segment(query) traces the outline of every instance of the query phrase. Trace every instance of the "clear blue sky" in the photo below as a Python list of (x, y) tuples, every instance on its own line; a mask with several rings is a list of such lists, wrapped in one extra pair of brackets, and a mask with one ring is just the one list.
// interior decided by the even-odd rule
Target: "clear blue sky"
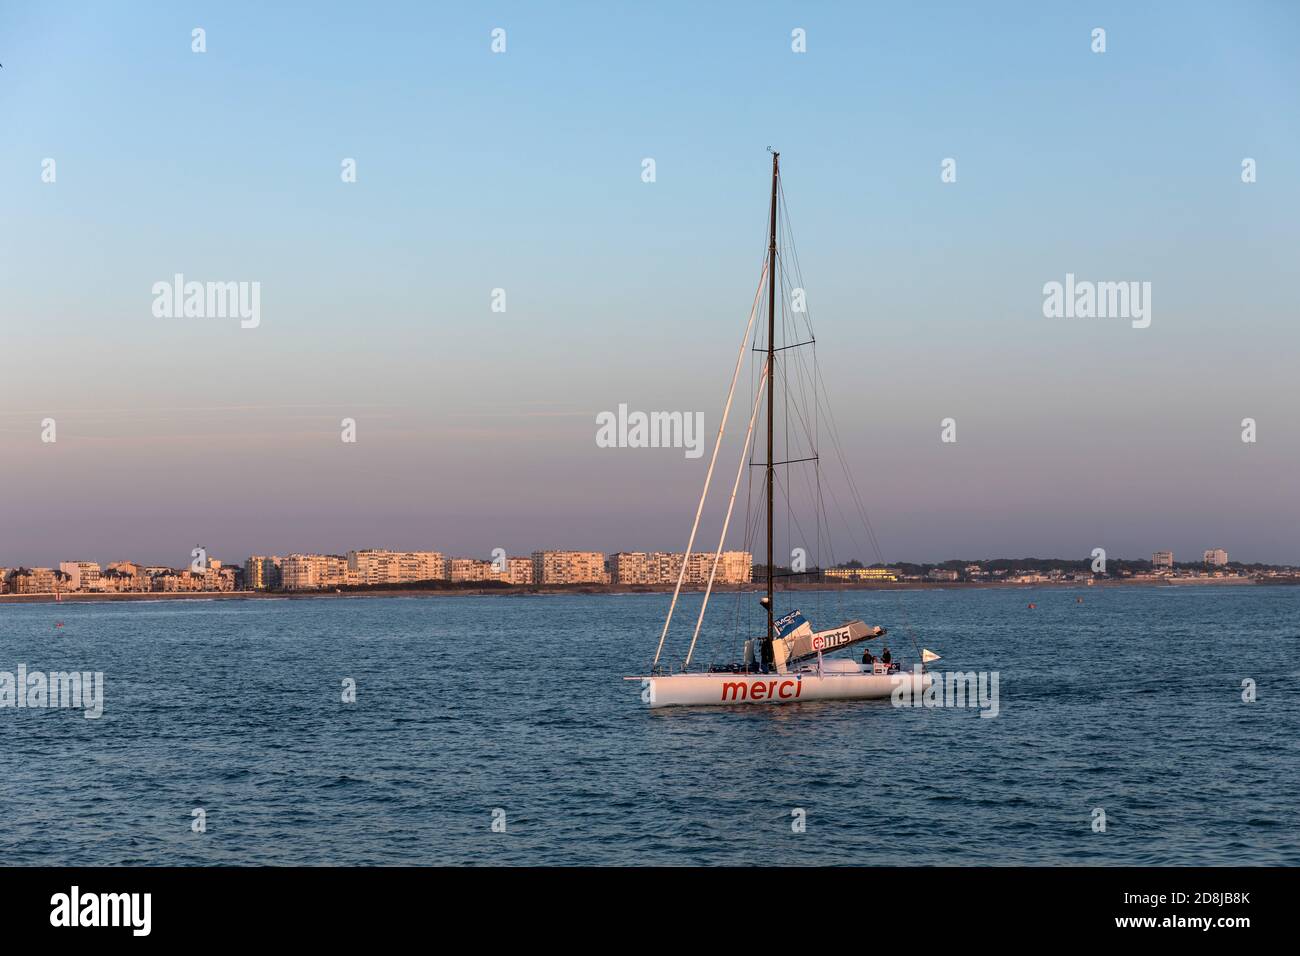
[[(1148, 553), (1169, 546), (1181, 560), (1217, 545), (1239, 558), (1300, 562), (1300, 435), (1296, 268), (1300, 224), (1300, 4), (585, 3), (316, 5), (6, 2), (0, 13), (0, 565), (125, 557), (181, 564), (197, 542), (227, 561), (256, 553), (390, 545), (486, 556), (494, 548), (680, 549), (705, 465), (676, 451), (597, 449), (594, 414), (618, 407), (703, 411), (712, 431), (753, 290), (766, 213), (767, 145), (777, 146), (833, 402), (887, 559)], [(1065, 277), (1152, 282), (1153, 324), (1042, 317), (1042, 285)], [(178, 272), (192, 279), (262, 282), (262, 323), (153, 317), (151, 285)], [(957, 418), (958, 443), (939, 443), (940, 419)], [(358, 420), (358, 443), (338, 441), (343, 416)], [(57, 419), (58, 442), (40, 443), (41, 418)], [(1240, 442), (1242, 418), (1258, 420), (1258, 443)], [(1240, 182), (1242, 158), (1258, 161), (1258, 183)], [(492, 28), (507, 30), (507, 53), (489, 52)], [(488, 311), (494, 287), (507, 289), (507, 313)], [(943, 158), (957, 159), (958, 182), (939, 182)], [(344, 157), (357, 159), (358, 183), (339, 181)], [(190, 52), (193, 27), (206, 29), (208, 53)], [(808, 53), (790, 52), (793, 28), (806, 29)], [(1092, 28), (1107, 29), (1107, 52), (1090, 51)], [(657, 160), (657, 182), (641, 182), (642, 158)], [(57, 182), (41, 182), (42, 159), (57, 161)]]

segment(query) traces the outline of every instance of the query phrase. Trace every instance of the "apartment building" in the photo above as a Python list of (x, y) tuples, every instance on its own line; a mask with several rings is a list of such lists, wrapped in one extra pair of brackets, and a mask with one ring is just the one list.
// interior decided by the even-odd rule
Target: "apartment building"
[(306, 554), (292, 554), (284, 558), (282, 566), (283, 587), (287, 590), (314, 590), (339, 587), (347, 583), (348, 563), (345, 557), (334, 555)]
[(430, 551), (418, 551), (416, 552), (400, 552), (398, 560), (398, 573), (402, 583), (445, 579), (447, 575), (446, 560), (442, 553)]
[(74, 591), (92, 591), (99, 590), (99, 582), (101, 574), (101, 569), (99, 564), (93, 562), (79, 561), (61, 562), (58, 569), (68, 576), (68, 589)]
[(111, 568), (105, 568), (100, 572), (95, 590), (106, 593), (123, 593), (137, 590), (134, 577), (128, 573)]
[[(146, 592), (151, 590), (152, 584), (151, 577), (143, 566), (137, 563), (129, 561), (116, 561), (109, 564), (100, 574), (100, 580), (105, 590), (139, 592)], [(104, 584), (105, 580), (112, 578), (112, 585)]]
[[(676, 583), (682, 567), (683, 553), (659, 552), (621, 552), (610, 555), (607, 565), (611, 582), (619, 584), (636, 585), (660, 585)], [(729, 584), (746, 583), (752, 579), (752, 556), (750, 552), (728, 551), (721, 554), (714, 579), (715, 584)], [(714, 553), (693, 553), (687, 562), (684, 584), (698, 586), (707, 584), (714, 560)]]
[(1172, 551), (1158, 551), (1153, 553), (1152, 560), (1153, 568), (1172, 568), (1174, 564), (1174, 557)]
[(468, 558), (452, 558), (447, 560), (447, 579), (453, 583), (497, 581), (514, 585), (527, 585), (532, 583), (534, 564), (532, 558), (514, 557), (507, 557), (503, 567), (498, 567), (497, 560), (484, 560)]
[(347, 557), (347, 571), (356, 578), (348, 582), (363, 585), (397, 584), (444, 579), (446, 575), (446, 561), (441, 553), (428, 551), (416, 552), (395, 552), (382, 549), (366, 549), (358, 551), (349, 551)]
[(1226, 566), (1228, 562), (1228, 553), (1222, 549), (1206, 549), (1203, 554), (1203, 561), (1206, 565), (1215, 566)]
[[(183, 572), (172, 569), (165, 569), (153, 576), (153, 591), (170, 593), (190, 590), (189, 578), (191, 573), (187, 570)], [(182, 575), (186, 577), (182, 583)]]
[(355, 575), (356, 583), (363, 585), (399, 584), (399, 564), (397, 552), (379, 549), (350, 550), (347, 555), (347, 570)]
[(606, 569), (612, 583), (628, 585), (633, 584), (652, 584), (649, 553), (641, 552), (620, 552), (610, 554), (606, 562)]
[(450, 558), (447, 563), (448, 580), (454, 583), (497, 581), (504, 580), (505, 575), (496, 569), (494, 562), (485, 560), (469, 558)]
[(220, 562), (210, 562), (208, 568), (202, 573), (202, 590), (209, 591), (232, 592), (236, 590), (238, 570), (237, 566), (224, 564)]
[(254, 590), (264, 590), (282, 587), (282, 559), (278, 556), (269, 556), (255, 555), (249, 557), (245, 563), (245, 587)]
[[(752, 579), (752, 553), (743, 551), (723, 551), (719, 558), (715, 579), (715, 583), (732, 584), (749, 583)], [(707, 582), (707, 569), (701, 579)], [(708, 559), (710, 566), (714, 556), (709, 554)]]
[(167, 569), (153, 578), (153, 590), (168, 593), (178, 593), (199, 592), (210, 589), (205, 586), (207, 572), (194, 572), (187, 568), (181, 570)]
[(609, 583), (609, 575), (605, 568), (605, 555), (600, 552), (570, 551), (536, 551), (532, 553), (533, 582), (540, 585), (561, 584)]
[(66, 573), (49, 568), (24, 568), (20, 567), (10, 572), (8, 579), (8, 588), (11, 593), (24, 594), (51, 593), (68, 589)]
[(513, 585), (529, 585), (534, 583), (534, 561), (529, 557), (507, 557), (507, 582)]

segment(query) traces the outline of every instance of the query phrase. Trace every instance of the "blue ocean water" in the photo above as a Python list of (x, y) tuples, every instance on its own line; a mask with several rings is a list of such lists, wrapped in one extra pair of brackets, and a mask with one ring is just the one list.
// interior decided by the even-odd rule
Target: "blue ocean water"
[[(890, 646), (910, 664), (916, 655), (902, 628), (904, 614), (920, 643), (944, 655), (937, 670), (999, 671), (999, 716), (981, 719), (975, 709), (897, 709), (887, 701), (648, 711), (625, 674), (644, 673), (667, 605), (666, 595), (463, 596), (0, 606), (0, 671), (102, 670), (106, 682), (104, 715), (91, 721), (75, 710), (0, 708), (0, 860), (7, 864), (1187, 864), (1300, 864), (1300, 693), (1300, 587), (1178, 587), (781, 594), (780, 609), (801, 606), (822, 627), (841, 614), (888, 626)], [(726, 644), (736, 640), (733, 617), (757, 621), (755, 596), (719, 595), (710, 611)], [(685, 596), (681, 621), (688, 632), (699, 597)], [(342, 679), (356, 680), (356, 703), (341, 703)], [(192, 833), (193, 809), (205, 809), (207, 833)], [(1244, 679), (1257, 681), (1257, 701), (1242, 702)], [(1094, 808), (1106, 812), (1106, 832), (1093, 832)], [(494, 810), (504, 811), (505, 832), (493, 831)]]

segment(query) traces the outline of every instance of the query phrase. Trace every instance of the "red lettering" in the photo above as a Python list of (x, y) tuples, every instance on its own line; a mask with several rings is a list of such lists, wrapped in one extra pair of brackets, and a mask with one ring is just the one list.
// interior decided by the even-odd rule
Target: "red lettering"
[(795, 697), (797, 698), (801, 695), (802, 687), (802, 682), (801, 678), (796, 680), (796, 690)]
[(777, 682), (774, 680), (769, 682), (768, 688), (767, 695), (769, 699), (776, 697), (775, 690)]
[(779, 695), (782, 699), (788, 699), (793, 695), (787, 693), (795, 683), (794, 681), (785, 681), (781, 683)]
[(759, 700), (764, 698), (767, 687), (767, 683), (760, 681), (756, 681), (751, 685), (750, 692), (750, 700)]
[(728, 693), (730, 692), (732, 700), (745, 700), (748, 692), (748, 684), (743, 682), (723, 682), (721, 698), (724, 701), (728, 699)]

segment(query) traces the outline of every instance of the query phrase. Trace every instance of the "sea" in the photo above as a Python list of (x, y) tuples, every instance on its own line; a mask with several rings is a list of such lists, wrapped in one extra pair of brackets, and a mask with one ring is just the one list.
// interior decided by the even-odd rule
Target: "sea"
[[(1097, 865), (1300, 865), (1300, 587), (1200, 586), (805, 592), (778, 594), (778, 611), (801, 609), (819, 629), (855, 618), (889, 629), (875, 644), (911, 667), (923, 647), (940, 655), (930, 671), (997, 675), (997, 706), (897, 706), (888, 700), (649, 710), (639, 682), (653, 656), (670, 596), (662, 594), (454, 595), (0, 605), (0, 673), (102, 672), (102, 716), (73, 707), (0, 707), (0, 862), (9, 865)], [(725, 661), (763, 622), (755, 593), (714, 595), (696, 660)], [(663, 658), (681, 663), (701, 597), (684, 595)]]

